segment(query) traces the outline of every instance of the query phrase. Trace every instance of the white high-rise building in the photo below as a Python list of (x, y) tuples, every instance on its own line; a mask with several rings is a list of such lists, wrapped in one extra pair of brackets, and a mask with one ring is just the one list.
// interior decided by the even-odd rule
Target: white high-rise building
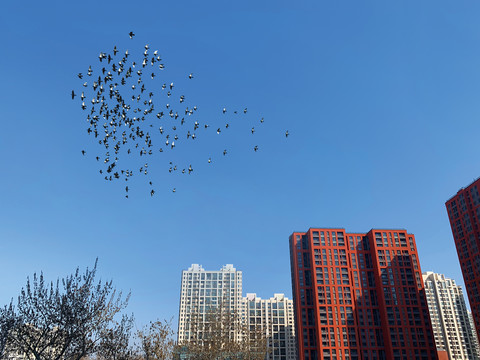
[(475, 327), (472, 312), (468, 311), (468, 316), (470, 324), (470, 326), (474, 335), (473, 338), (474, 349), (474, 354), (477, 354), (477, 357), (480, 357), (480, 344), (477, 336), (477, 332)]
[(250, 330), (260, 330), (265, 332), (267, 338), (269, 350), (269, 359), (276, 360), (296, 360), (296, 350), (294, 320), (293, 301), (285, 297), (284, 294), (275, 294), (271, 299), (262, 299), (254, 293), (248, 293), (244, 299), (245, 303), (245, 312), (248, 325)]
[(187, 343), (191, 337), (190, 331), (192, 331), (190, 321), (192, 312), (197, 314), (200, 321), (205, 321), (205, 315), (216, 308), (221, 303), (225, 309), (241, 313), (243, 311), (242, 284), (242, 272), (235, 269), (231, 263), (224, 266), (218, 271), (206, 271), (201, 265), (193, 264), (188, 270), (182, 271), (182, 278), (180, 304), (178, 334), (178, 344)]
[(444, 275), (431, 272), (422, 273), (424, 282), (428, 305), (437, 349), (442, 349), (447, 351), (450, 360), (480, 360), (475, 341), (477, 337), (473, 328), (472, 328), (461, 287), (456, 284), (454, 280), (447, 278)]

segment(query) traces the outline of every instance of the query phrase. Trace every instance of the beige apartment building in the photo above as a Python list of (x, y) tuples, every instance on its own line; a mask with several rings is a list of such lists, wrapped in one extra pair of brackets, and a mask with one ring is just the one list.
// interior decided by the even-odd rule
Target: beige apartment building
[(462, 288), (456, 284), (454, 280), (447, 278), (443, 275), (432, 272), (426, 272), (422, 274), (425, 287), (426, 294), (436, 345), (438, 350), (445, 350), (448, 354), (450, 360), (480, 360), (478, 349), (478, 342), (476, 334), (471, 322), (464, 298)]
[(250, 329), (260, 330), (265, 331), (268, 343), (269, 351), (269, 359), (274, 360), (296, 360), (296, 350), (294, 322), (293, 300), (286, 298), (284, 294), (275, 294), (271, 299), (262, 299), (254, 293), (248, 293), (244, 299), (246, 318)]

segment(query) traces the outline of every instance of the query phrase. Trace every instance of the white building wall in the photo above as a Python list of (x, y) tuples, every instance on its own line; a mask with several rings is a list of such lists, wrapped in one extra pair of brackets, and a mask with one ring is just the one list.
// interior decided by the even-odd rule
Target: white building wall
[(269, 355), (269, 359), (274, 360), (296, 360), (296, 350), (294, 321), (293, 300), (288, 299), (282, 294), (275, 294), (271, 299), (262, 299), (258, 297), (253, 293), (248, 293), (244, 299), (245, 307), (245, 313), (249, 328), (259, 330), (265, 331), (268, 341), (268, 345), (270, 349)]
[(471, 326), (462, 290), (460, 286), (456, 285), (455, 281), (444, 276), (444, 275), (431, 272), (427, 272), (422, 274), (424, 282), (428, 305), (437, 349), (447, 351), (450, 360), (480, 360), (479, 354), (475, 345), (476, 335)]
[(473, 333), (473, 343), (474, 353), (477, 358), (480, 358), (480, 344), (477, 336), (477, 332), (474, 323), (474, 321), (472, 313), (469, 311), (468, 310), (468, 315), (470, 326), (470, 328)]
[(193, 264), (190, 268), (182, 272), (182, 278), (180, 302), (178, 334), (177, 337), (179, 344), (188, 342), (190, 338), (190, 315), (194, 312), (199, 315), (205, 322), (205, 316), (209, 311), (215, 309), (220, 303), (227, 309), (237, 312), (243, 310), (242, 293), (242, 272), (235, 269), (231, 263), (224, 266), (218, 271), (206, 271), (200, 264)]

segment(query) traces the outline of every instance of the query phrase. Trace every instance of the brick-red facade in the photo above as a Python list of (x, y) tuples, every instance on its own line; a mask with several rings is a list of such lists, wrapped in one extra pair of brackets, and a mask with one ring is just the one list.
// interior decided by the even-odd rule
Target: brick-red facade
[(414, 236), (403, 230), (372, 230), (366, 234), (346, 233), (344, 229), (311, 228), (306, 232), (295, 232), (290, 237), (291, 268), (297, 342), (299, 360), (360, 360), (386, 359), (390, 360), (438, 359), (425, 294), (423, 281)]
[(479, 227), (480, 223), (480, 177), (467, 187), (458, 191), (456, 195), (446, 202), (446, 206), (462, 272), (478, 336), (480, 337), (480, 235), (480, 231)]

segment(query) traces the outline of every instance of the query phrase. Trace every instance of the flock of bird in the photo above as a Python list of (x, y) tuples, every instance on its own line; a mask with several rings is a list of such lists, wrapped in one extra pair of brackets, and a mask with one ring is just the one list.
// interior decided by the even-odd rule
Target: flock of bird
[[(195, 140), (201, 131), (214, 130), (218, 135), (230, 127), (228, 123), (214, 126), (194, 120), (197, 110), (197, 106), (186, 107), (185, 95), (176, 93), (176, 88), (174, 82), (158, 83), (154, 80), (165, 67), (157, 50), (151, 52), (148, 44), (144, 46), (143, 56), (136, 62), (128, 50), (121, 54), (115, 45), (111, 54), (102, 52), (98, 56), (98, 67), (89, 66), (86, 73), (78, 73), (77, 77), (81, 80), (82, 90), (72, 90), (71, 95), (72, 100), (79, 96), (81, 108), (85, 113), (88, 124), (87, 133), (94, 136), (100, 146), (104, 150), (104, 154), (95, 156), (96, 161), (103, 165), (99, 172), (108, 181), (123, 179), (127, 182), (125, 188), (125, 195), (128, 199), (129, 186), (128, 181), (136, 172), (148, 176), (150, 155), (171, 151), (185, 139), (190, 141)], [(120, 168), (119, 154), (138, 155), (136, 169)], [(168, 170), (170, 173), (178, 171), (184, 174), (191, 174), (194, 170), (191, 164), (182, 168), (170, 161)], [(152, 181), (148, 179), (151, 197), (155, 194)], [(233, 114), (247, 114), (248, 108), (241, 110), (234, 110)], [(152, 141), (159, 136), (163, 138), (160, 146)], [(161, 93), (154, 93), (152, 88), (147, 89), (151, 84), (155, 89), (161, 89)], [(195, 76), (191, 73), (186, 76), (190, 81)], [(251, 126), (251, 134), (255, 134), (255, 126)], [(252, 150), (256, 152), (260, 149), (256, 144)], [(264, 124), (264, 118), (258, 120), (259, 125)], [(222, 113), (227, 115), (227, 108), (222, 108)], [(132, 40), (135, 33), (129, 32), (129, 36)], [(225, 157), (228, 152), (225, 148), (222, 153)], [(212, 158), (208, 157), (208, 164), (212, 163)], [(86, 150), (81, 150), (82, 155), (86, 155)], [(290, 136), (287, 129), (285, 137)], [(160, 95), (165, 96), (161, 102)], [(171, 190), (176, 193), (176, 187)]]

